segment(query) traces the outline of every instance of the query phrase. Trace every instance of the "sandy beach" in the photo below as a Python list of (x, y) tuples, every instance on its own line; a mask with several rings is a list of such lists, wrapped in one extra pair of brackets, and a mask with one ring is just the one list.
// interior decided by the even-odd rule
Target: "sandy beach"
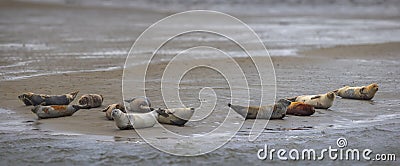
[[(285, 47), (278, 43), (266, 44), (270, 52), (276, 75), (277, 99), (300, 95), (325, 93), (347, 85), (358, 86), (379, 83), (379, 90), (373, 100), (365, 101), (336, 98), (333, 106), (327, 110), (317, 109), (315, 114), (309, 117), (303, 117), (288, 115), (282, 120), (271, 120), (256, 142), (248, 142), (247, 137), (253, 120), (246, 121), (244, 125), (229, 142), (217, 150), (204, 155), (193, 157), (183, 157), (171, 155), (157, 150), (146, 144), (134, 130), (119, 130), (112, 121), (107, 120), (104, 112), (99, 111), (108, 105), (122, 101), (122, 76), (126, 55), (133, 41), (148, 25), (171, 13), (160, 11), (106, 8), (102, 13), (100, 8), (90, 7), (81, 8), (68, 6), (27, 4), (20, 2), (2, 2), (1, 8), (11, 11), (22, 9), (36, 17), (42, 8), (51, 9), (49, 12), (60, 16), (72, 10), (89, 18), (99, 19), (91, 22), (100, 26), (106, 21), (112, 21), (113, 26), (108, 25), (93, 31), (81, 20), (75, 20), (76, 15), (63, 17), (65, 22), (55, 27), (49, 24), (46, 30), (18, 35), (13, 32), (3, 32), (0, 41), (1, 70), (0, 91), (0, 107), (3, 114), (0, 130), (0, 147), (1, 165), (17, 165), (26, 163), (47, 165), (64, 164), (68, 165), (75, 164), (151, 164), (155, 163), (173, 165), (187, 164), (228, 165), (250, 164), (254, 165), (275, 164), (318, 164), (322, 163), (331, 165), (342, 164), (367, 165), (379, 163), (372, 161), (334, 161), (330, 160), (318, 161), (265, 161), (257, 159), (257, 150), (267, 144), (275, 148), (298, 149), (310, 148), (321, 149), (331, 146), (336, 146), (336, 140), (340, 137), (347, 138), (350, 148), (371, 149), (376, 153), (400, 154), (399, 144), (400, 128), (400, 86), (400, 41), (394, 41), (347, 44), (328, 44), (323, 46), (311, 44), (298, 44), (298, 50), (292, 55), (287, 55), (290, 45)], [(78, 96), (89, 93), (95, 93), (104, 95), (104, 101), (102, 107), (86, 110), (81, 110), (69, 117), (40, 120), (16, 97), (26, 91), (47, 94), (62, 94), (80, 90)], [(181, 100), (198, 107), (198, 86), (207, 85), (218, 88), (217, 93), (221, 98), (210, 118), (203, 121), (189, 122), (183, 127), (163, 125), (169, 130), (179, 134), (194, 134), (207, 132), (207, 128), (216, 128), (227, 111), (226, 104), (229, 100), (226, 94), (229, 89), (217, 73), (210, 70), (193, 71), (187, 79), (193, 83), (184, 83)], [(160, 61), (152, 64), (148, 71), (146, 91), (154, 106), (165, 107), (158, 82), (167, 62)], [(252, 63), (250, 58), (235, 56), (234, 60), (250, 72)], [(36, 44), (29, 49), (29, 45), (8, 47), (5, 43), (15, 43), (21, 40)], [(222, 67), (230, 68), (225, 58), (211, 60)], [(23, 13), (13, 21), (5, 22), (0, 25), (16, 24), (22, 20)], [(245, 21), (256, 22), (258, 17), (245, 16)], [(145, 18), (125, 16), (131, 12), (140, 14)], [(126, 25), (112, 18), (130, 19)], [(394, 161), (385, 161), (378, 164), (397, 165)], [(389, 20), (398, 20), (398, 17), (380, 16)], [(212, 40), (211, 45), (227, 47)], [(88, 52), (85, 58), (73, 55)], [(81, 35), (71, 35), (73, 32), (88, 32)], [(79, 23), (84, 28), (73, 31)], [(19, 61), (28, 63), (22, 65), (12, 65)], [(36, 27), (35, 23), (26, 23), (28, 27)], [(60, 40), (58, 35), (63, 34), (67, 37)], [(35, 38), (48, 44), (41, 45)], [(97, 18), (97, 14), (110, 17)], [(48, 30), (61, 27), (65, 30)], [(4, 11), (1, 16), (3, 21), (6, 15)], [(36, 154), (39, 150), (46, 155)], [(169, 138), (155, 138), (161, 141)], [(141, 24), (131, 23), (142, 20)], [(153, 128), (161, 128), (158, 124)], [(235, 118), (231, 123), (236, 123)]]

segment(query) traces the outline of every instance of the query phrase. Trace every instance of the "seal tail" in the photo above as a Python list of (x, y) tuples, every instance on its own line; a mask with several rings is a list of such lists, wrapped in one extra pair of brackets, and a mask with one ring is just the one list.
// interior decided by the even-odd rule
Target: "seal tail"
[(134, 98), (125, 100), (124, 101), (128, 103), (129, 103), (133, 101), (134, 100), (136, 99)]
[(285, 99), (290, 101), (292, 102), (296, 102), (295, 101), (297, 97), (296, 95), (295, 97), (287, 98)]
[(336, 95), (338, 95), (339, 89), (337, 89), (335, 90), (331, 91)]
[(72, 100), (73, 98), (74, 100), (79, 92), (79, 90), (74, 92), (68, 93), (72, 96)]
[(247, 116), (247, 114), (248, 110), (247, 112), (248, 107), (241, 106), (237, 105), (233, 105), (230, 103), (228, 103), (228, 107), (232, 108), (232, 109), (243, 117), (246, 118)]

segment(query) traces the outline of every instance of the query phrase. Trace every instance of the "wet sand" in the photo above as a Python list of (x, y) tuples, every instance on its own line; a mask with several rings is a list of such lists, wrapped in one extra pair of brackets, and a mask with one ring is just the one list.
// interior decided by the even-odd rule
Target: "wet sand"
[[(379, 101), (392, 100), (397, 100), (396, 96), (399, 96), (397, 81), (400, 73), (398, 68), (400, 48), (400, 43), (389, 43), (385, 44), (351, 46), (340, 46), (333, 48), (320, 49), (302, 52), (299, 57), (272, 57), (276, 71), (277, 81), (277, 98), (289, 97), (304, 94), (311, 94), (322, 93), (339, 88), (344, 85), (365, 85), (376, 81), (381, 86), (373, 101), (351, 101), (338, 98), (331, 110), (334, 111), (318, 110), (312, 117), (299, 117), (289, 116), (282, 121), (270, 121), (268, 128), (275, 130), (284, 129), (293, 129), (319, 126), (325, 115), (334, 116), (336, 110), (347, 110), (360, 111)], [(114, 70), (112, 71), (88, 72), (43, 76), (17, 80), (0, 82), (2, 99), (0, 105), (8, 109), (17, 111), (18, 113), (36, 121), (35, 115), (29, 111), (31, 107), (24, 106), (17, 98), (19, 94), (29, 91), (37, 93), (54, 94), (61, 94), (76, 90), (80, 91), (78, 97), (83, 94), (90, 93), (102, 94), (105, 99), (102, 107), (88, 110), (81, 110), (72, 116), (63, 118), (38, 120), (41, 128), (61, 131), (65, 132), (139, 138), (130, 131), (119, 131), (115, 126), (113, 121), (106, 120), (104, 112), (99, 111), (109, 104), (121, 102), (122, 98), (121, 88), (122, 70)], [(157, 78), (160, 69), (153, 68), (157, 71), (148, 71), (155, 74), (149, 78)], [(242, 58), (237, 58), (237, 62), (250, 63), (250, 59)], [(396, 110), (396, 104), (392, 102), (391, 110)], [(190, 123), (185, 128), (195, 129)], [(161, 103), (156, 102), (152, 104), (161, 107)], [(377, 65), (370, 68), (369, 63)], [(211, 74), (203, 72), (204, 76)], [(331, 125), (336, 125), (332, 120)], [(123, 62), (121, 58), (121, 66)], [(92, 63), (96, 63), (95, 59)], [(73, 103), (77, 103), (76, 99)], [(358, 103), (366, 103), (361, 105)], [(306, 118), (307, 122), (303, 122)]]

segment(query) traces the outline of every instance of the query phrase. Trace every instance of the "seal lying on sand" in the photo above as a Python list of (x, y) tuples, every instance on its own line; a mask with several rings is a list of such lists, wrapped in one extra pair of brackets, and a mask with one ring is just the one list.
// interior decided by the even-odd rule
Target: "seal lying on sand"
[(19, 100), (20, 100), (27, 106), (34, 105), (32, 106), (43, 105), (67, 105), (73, 101), (76, 97), (76, 96), (79, 92), (80, 91), (76, 91), (67, 94), (61, 95), (52, 95), (40, 94), (36, 94), (31, 92), (23, 93), (23, 94), (18, 96)]
[(327, 109), (332, 106), (335, 98), (335, 93), (333, 92), (329, 92), (325, 94), (313, 95), (304, 95), (291, 98), (288, 98), (288, 100), (305, 103), (311, 105), (316, 108), (323, 109)]
[(104, 109), (101, 111), (106, 113), (106, 118), (109, 120), (113, 120), (113, 117), (111, 116), (112, 110), (117, 109), (121, 110), (122, 112), (126, 113), (125, 108), (126, 107), (122, 104), (118, 103), (116, 104), (112, 104), (108, 106)]
[(165, 124), (169, 124), (173, 125), (182, 126), (193, 116), (194, 112), (194, 108), (174, 108), (172, 109), (163, 109), (163, 110), (167, 115), (168, 113), (168, 117), (161, 115), (160, 114), (157, 118), (158, 122)]
[(288, 100), (284, 99), (280, 99), (278, 102), (272, 105), (267, 105), (259, 107), (258, 106), (254, 106), (244, 107), (246, 106), (233, 105), (229, 103), (228, 106), (234, 110), (236, 112), (247, 119), (282, 119), (286, 114), (287, 107), (292, 103)]
[(364, 100), (371, 100), (374, 96), (378, 90), (378, 84), (374, 83), (367, 86), (354, 87), (346, 86), (337, 90), (334, 91), (336, 95), (337, 95), (343, 98), (353, 99)]
[(86, 95), (82, 95), (78, 101), (78, 103), (83, 107), (81, 108), (87, 109), (100, 107), (102, 105), (103, 99), (104, 99), (102, 95), (94, 94), (84, 94)]
[(122, 130), (131, 129), (138, 129), (152, 127), (154, 126), (156, 122), (159, 115), (168, 116), (168, 114), (167, 114), (160, 109), (156, 110), (146, 113), (125, 113), (118, 109), (114, 109), (111, 114), (115, 122), (117, 127)]
[(38, 105), (31, 109), (31, 111), (37, 115), (39, 119), (51, 118), (55, 118), (69, 116), (73, 115), (73, 114), (81, 108), (79, 105), (60, 105), (44, 106)]
[(149, 98), (145, 97), (137, 97), (127, 100), (123, 100), (129, 104), (125, 105), (128, 107), (126, 108), (128, 112), (133, 112), (144, 113), (149, 112), (153, 110), (153, 108), (151, 108), (151, 103)]
[(286, 114), (290, 115), (303, 116), (309, 116), (315, 113), (315, 110), (313, 106), (311, 105), (299, 102), (292, 102), (288, 107), (286, 113)]

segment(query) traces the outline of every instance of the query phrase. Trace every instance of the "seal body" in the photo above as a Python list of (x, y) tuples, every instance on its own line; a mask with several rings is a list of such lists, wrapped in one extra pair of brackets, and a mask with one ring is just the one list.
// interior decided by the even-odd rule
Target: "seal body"
[(337, 95), (343, 98), (353, 99), (364, 100), (371, 100), (375, 95), (378, 90), (379, 87), (378, 84), (374, 83), (366, 86), (354, 87), (346, 86), (337, 90), (334, 91), (336, 94)]
[(286, 114), (287, 107), (292, 103), (288, 100), (284, 99), (280, 99), (277, 103), (270, 105), (260, 106), (262, 107), (255, 106), (251, 106), (247, 107), (245, 106), (233, 105), (229, 103), (228, 106), (234, 110), (236, 112), (246, 119), (283, 119)]
[(147, 97), (136, 97), (128, 100), (125, 100), (125, 102), (129, 103), (126, 106), (128, 107), (126, 108), (128, 112), (131, 112), (144, 113), (152, 111), (150, 99)]
[(315, 113), (315, 110), (313, 106), (311, 105), (299, 102), (293, 102), (288, 106), (286, 114), (290, 115), (303, 116), (309, 116)]
[(322, 109), (327, 109), (332, 106), (335, 98), (335, 93), (333, 92), (329, 92), (325, 94), (313, 95), (306, 95), (298, 96), (290, 99), (288, 99), (296, 102), (300, 102), (311, 105), (312, 106), (315, 108)]
[(76, 91), (67, 94), (61, 95), (54, 95), (40, 94), (36, 94), (31, 92), (23, 93), (23, 94), (18, 96), (19, 100), (20, 100), (27, 106), (34, 105), (32, 106), (42, 105), (46, 106), (47, 105), (67, 105), (71, 103), (76, 97), (76, 96), (79, 92), (80, 91)]
[(73, 115), (73, 114), (81, 108), (79, 105), (59, 105), (45, 106), (37, 105), (39, 106), (35, 106), (31, 111), (37, 115), (39, 119), (54, 118), (69, 116)]
[(84, 94), (86, 95), (82, 95), (78, 101), (78, 102), (82, 107), (83, 108), (87, 109), (100, 107), (102, 105), (103, 99), (104, 99), (102, 95), (96, 94)]
[(157, 120), (157, 116), (160, 115), (169, 116), (163, 112), (161, 111), (163, 110), (156, 110), (146, 113), (125, 113), (118, 109), (114, 109), (111, 114), (115, 122), (117, 127), (122, 130), (131, 129), (137, 129), (153, 127), (156, 124)]
[(163, 110), (168, 116), (159, 115), (157, 118), (158, 122), (165, 124), (169, 124), (173, 125), (182, 126), (193, 116), (194, 112), (194, 108), (175, 108), (171, 109), (165, 109)]
[(112, 112), (112, 110), (117, 109), (121, 110), (122, 112), (126, 113), (124, 105), (119, 103), (115, 103), (117, 104), (112, 104), (107, 106), (106, 108), (101, 111), (104, 112), (105, 112), (106, 116), (107, 119), (109, 120), (113, 120), (113, 118), (111, 114)]

